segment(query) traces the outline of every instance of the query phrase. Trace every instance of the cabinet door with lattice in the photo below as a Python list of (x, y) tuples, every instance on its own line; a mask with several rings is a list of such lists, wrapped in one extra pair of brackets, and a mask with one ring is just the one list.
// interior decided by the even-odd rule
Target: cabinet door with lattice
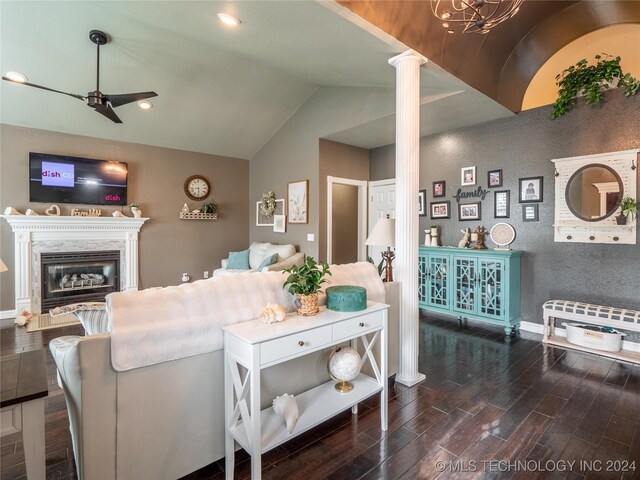
[(505, 315), (505, 307), (504, 303), (505, 295), (505, 264), (503, 260), (489, 259), (479, 259), (478, 264), (478, 284), (479, 306), (479, 313), (488, 316), (498, 319), (503, 319)]
[(430, 254), (428, 257), (428, 277), (427, 300), (427, 304), (434, 307), (449, 309), (450, 299), (450, 284), (449, 280), (450, 264), (450, 255), (434, 255)]
[(470, 257), (455, 257), (454, 262), (455, 288), (455, 295), (454, 310), (463, 313), (471, 313), (476, 311), (476, 303), (477, 259)]

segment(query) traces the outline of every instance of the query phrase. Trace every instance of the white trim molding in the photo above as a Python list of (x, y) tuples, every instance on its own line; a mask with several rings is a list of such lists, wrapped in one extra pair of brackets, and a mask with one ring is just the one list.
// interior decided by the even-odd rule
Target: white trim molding
[(15, 260), (14, 267), (15, 289), (15, 312), (24, 309), (40, 314), (40, 293), (39, 278), (40, 252), (86, 251), (104, 250), (111, 249), (120, 251), (121, 290), (138, 290), (138, 231), (149, 218), (45, 216), (1, 215), (13, 229), (15, 242), (14, 246)]
[(0, 320), (15, 318), (17, 314), (17, 311), (15, 310), (3, 310), (5, 311), (0, 311)]

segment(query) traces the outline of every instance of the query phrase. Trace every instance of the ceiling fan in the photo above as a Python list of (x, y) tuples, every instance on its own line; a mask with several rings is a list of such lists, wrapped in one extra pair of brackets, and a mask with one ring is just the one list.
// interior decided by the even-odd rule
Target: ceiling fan
[(89, 34), (89, 38), (97, 47), (97, 78), (95, 91), (90, 92), (85, 96), (69, 93), (35, 84), (12, 79), (2, 75), (3, 80), (66, 95), (86, 102), (86, 104), (115, 123), (123, 123), (113, 109), (120, 106), (145, 99), (157, 96), (154, 91), (122, 94), (103, 94), (99, 89), (100, 59), (100, 46), (108, 43), (108, 37), (104, 32), (97, 30), (91, 30)]

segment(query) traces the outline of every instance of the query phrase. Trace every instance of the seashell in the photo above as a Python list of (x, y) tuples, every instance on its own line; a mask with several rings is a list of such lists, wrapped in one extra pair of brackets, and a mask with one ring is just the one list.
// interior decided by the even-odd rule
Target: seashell
[(126, 217), (121, 211), (115, 210), (112, 215), (113, 217), (122, 218), (126, 218)]
[(22, 215), (21, 213), (14, 208), (12, 207), (7, 207), (4, 212), (5, 215)]
[(49, 216), (60, 216), (60, 210), (59, 206), (54, 204), (55, 205), (51, 205), (48, 209), (46, 209), (44, 213)]
[(18, 313), (13, 323), (19, 326), (25, 326), (30, 320), (33, 316), (33, 314), (25, 309), (21, 309)]
[(39, 214), (33, 210), (31, 209), (27, 209), (25, 214), (28, 216), (39, 216)]
[(190, 213), (200, 213), (200, 210), (199, 209), (195, 209)]
[(270, 324), (274, 322), (280, 322), (285, 319), (286, 313), (283, 307), (278, 304), (270, 303), (263, 308), (261, 312), (260, 317), (265, 323)]
[(299, 417), (299, 411), (296, 399), (291, 395), (286, 393), (281, 396), (277, 396), (273, 401), (273, 411), (278, 415), (283, 417), (285, 421), (288, 434), (292, 433), (295, 427)]

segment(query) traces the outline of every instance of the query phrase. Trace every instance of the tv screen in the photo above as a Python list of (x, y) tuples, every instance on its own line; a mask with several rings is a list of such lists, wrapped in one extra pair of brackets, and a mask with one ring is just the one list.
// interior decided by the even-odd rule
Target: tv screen
[(63, 203), (121, 206), (127, 204), (127, 164), (125, 163), (30, 152), (30, 202)]

